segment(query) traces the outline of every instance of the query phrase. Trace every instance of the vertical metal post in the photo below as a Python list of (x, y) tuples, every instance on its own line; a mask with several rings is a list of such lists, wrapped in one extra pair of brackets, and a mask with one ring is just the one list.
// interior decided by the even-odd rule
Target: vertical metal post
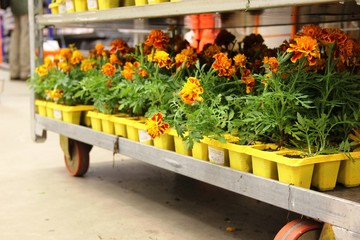
[[(30, 60), (31, 76), (33, 76), (37, 62), (40, 61), (42, 62), (43, 54), (42, 44), (43, 40), (42, 31), (42, 27), (35, 23), (35, 15), (43, 13), (43, 4), (42, 0), (32, 0), (28, 2), (29, 29), (30, 49)], [(30, 118), (31, 128), (31, 137), (33, 141), (40, 142), (44, 141), (46, 138), (46, 131), (43, 129), (37, 129), (35, 118), (35, 104), (34, 106), (35, 98), (35, 94), (32, 92), (30, 95), (30, 113), (31, 120)], [(36, 52), (38, 52), (38, 58)]]

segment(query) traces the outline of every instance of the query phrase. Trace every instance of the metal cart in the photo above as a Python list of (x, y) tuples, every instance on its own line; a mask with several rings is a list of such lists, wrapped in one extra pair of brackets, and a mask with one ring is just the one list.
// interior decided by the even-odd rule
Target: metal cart
[[(323, 232), (333, 237), (328, 239), (360, 239), (360, 187), (344, 188), (338, 185), (334, 191), (322, 192), (301, 188), (251, 174), (216, 165), (172, 152), (146, 145), (123, 138), (93, 130), (87, 127), (67, 123), (44, 117), (35, 113), (34, 100), (34, 95), (32, 101), (32, 125), (33, 140), (37, 142), (46, 140), (46, 131), (56, 132), (61, 136), (61, 146), (64, 151), (66, 166), (71, 175), (78, 176), (85, 174), (89, 166), (89, 153), (92, 146), (97, 146), (119, 154), (125, 155), (148, 163), (234, 192), (308, 217), (324, 223)], [(244, 10), (248, 11), (290, 6), (315, 6), (319, 4), (339, 4), (339, 1), (313, 0), (290, 0), (286, 1), (278, 0), (228, 0), (224, 1), (212, 0), (195, 0), (144, 6), (140, 9), (135, 6), (97, 11), (77, 12), (73, 13), (52, 15), (48, 14), (42, 14), (42, 1), (36, 0), (29, 2), (30, 14), (30, 33), (32, 56), (32, 69), (35, 69), (35, 49), (39, 49), (41, 57), (42, 29), (51, 26), (65, 26), (69, 27), (84, 26), (98, 27), (104, 24), (119, 28), (124, 24), (128, 27), (133, 25), (133, 20), (158, 18), (163, 19), (171, 17), (175, 19), (184, 15), (211, 12), (231, 12), (239, 10)], [(360, 21), (360, 5), (353, 4), (358, 9), (357, 14), (350, 16), (342, 11), (338, 17), (343, 21)], [(306, 222), (303, 230), (310, 233), (319, 227), (313, 226), (313, 222)], [(293, 226), (289, 226), (287, 231), (299, 231)], [(287, 238), (282, 239), (303, 239), (299, 237)], [(352, 0), (344, 2), (360, 3)], [(310, 235), (308, 239), (316, 239)]]

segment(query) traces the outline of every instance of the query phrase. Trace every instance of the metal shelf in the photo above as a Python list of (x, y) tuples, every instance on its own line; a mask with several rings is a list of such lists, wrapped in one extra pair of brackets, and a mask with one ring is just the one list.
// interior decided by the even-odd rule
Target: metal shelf
[[(256, 10), (268, 8), (296, 6), (333, 3), (339, 4), (339, 0), (290, 0), (286, 1), (280, 0), (227, 0), (223, 1), (215, 0), (184, 0), (180, 2), (167, 2), (159, 4), (140, 6), (133, 6), (114, 8), (105, 10), (78, 12), (73, 13), (37, 15), (35, 18), (36, 23), (45, 26), (52, 25), (57, 26), (73, 24), (80, 25), (84, 25), (97, 22), (111, 22), (137, 19), (179, 16), (193, 14), (216, 12), (230, 12), (241, 10)], [(352, 2), (355, 0), (345, 0), (342, 2)]]
[[(123, 138), (93, 130), (86, 127), (75, 125), (36, 115), (36, 123), (42, 128), (74, 139), (118, 153), (179, 174), (184, 175), (257, 200), (325, 222), (332, 224), (334, 231), (342, 232), (344, 239), (360, 239), (360, 194), (350, 195), (345, 199), (336, 196), (338, 191), (340, 196), (347, 190), (340, 187), (338, 190), (332, 191), (328, 194), (293, 186), (269, 179), (262, 178), (252, 174), (239, 171), (226, 167), (216, 165), (209, 162), (197, 160), (197, 159), (136, 142)], [(350, 190), (360, 193), (358, 188)]]

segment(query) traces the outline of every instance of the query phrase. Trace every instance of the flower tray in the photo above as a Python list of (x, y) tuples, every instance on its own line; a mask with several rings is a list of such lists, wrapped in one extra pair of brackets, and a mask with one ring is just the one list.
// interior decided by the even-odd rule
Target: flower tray
[(147, 133), (145, 125), (146, 118), (142, 117), (137, 117), (139, 118), (128, 118), (122, 121), (126, 124), (127, 138), (134, 141), (143, 143), (144, 144), (153, 145), (153, 141), (150, 135)]
[(47, 116), (47, 112), (46, 108), (47, 104), (47, 101), (41, 100), (35, 100), (35, 104), (36, 110), (35, 110), (39, 115), (47, 117), (45, 116)]
[(168, 134), (172, 135), (174, 140), (174, 146), (175, 152), (179, 153), (180, 154), (188, 156), (192, 156), (192, 150), (187, 148), (185, 141), (179, 136), (178, 135), (176, 130), (171, 128)]
[(53, 103), (50, 103), (50, 109), (52, 109), (53, 114), (53, 118), (59, 120), (70, 123), (88, 125), (90, 120), (86, 119), (87, 111), (93, 110), (95, 108), (91, 105), (82, 105), (70, 106)]
[(92, 129), (110, 134), (115, 135), (115, 129), (114, 118), (115, 116), (120, 117), (125, 117), (129, 115), (121, 113), (117, 114), (108, 114), (102, 113), (95, 111), (89, 111), (87, 115), (91, 120), (91, 125)]
[[(253, 173), (262, 176), (254, 169), (258, 167), (255, 163), (259, 160), (263, 164), (259, 164), (264, 172), (263, 176), (278, 180), (282, 182), (306, 188), (315, 187), (321, 191), (325, 191), (334, 189), (337, 181), (338, 181), (338, 175), (340, 171), (340, 167), (341, 162), (346, 162), (350, 161), (346, 155), (342, 153), (327, 155), (320, 155), (312, 157), (298, 158), (293, 157), (302, 153), (299, 151), (288, 149), (283, 149), (279, 151), (270, 152), (268, 151), (263, 151), (264, 146), (255, 146), (246, 150), (245, 152), (252, 156)], [(355, 162), (360, 162), (360, 153), (355, 152), (351, 154)], [(359, 185), (360, 182), (355, 180), (355, 182), (346, 184), (343, 185)], [(341, 171), (345, 171), (343, 166)]]

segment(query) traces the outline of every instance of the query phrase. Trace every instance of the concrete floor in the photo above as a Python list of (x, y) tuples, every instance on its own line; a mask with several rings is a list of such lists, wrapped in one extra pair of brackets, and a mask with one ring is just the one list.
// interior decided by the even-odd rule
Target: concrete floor
[[(0, 70), (0, 82), (4, 79), (4, 90), (0, 95), (0, 239), (13, 240), (41, 240), (45, 239), (64, 240), (189, 240), (217, 240), (238, 239), (249, 240), (256, 239), (263, 240), (272, 239), (276, 234), (295, 214), (290, 214), (286, 211), (180, 175), (154, 167), (136, 160), (117, 155), (114, 162), (112, 152), (94, 147), (90, 154), (91, 160), (90, 169), (84, 178), (69, 177), (65, 168), (57, 134), (49, 132), (45, 143), (32, 143), (30, 132), (29, 94), (25, 82), (9, 81), (7, 71)], [(236, 231), (230, 232), (226, 231), (226, 227), (232, 227)]]

